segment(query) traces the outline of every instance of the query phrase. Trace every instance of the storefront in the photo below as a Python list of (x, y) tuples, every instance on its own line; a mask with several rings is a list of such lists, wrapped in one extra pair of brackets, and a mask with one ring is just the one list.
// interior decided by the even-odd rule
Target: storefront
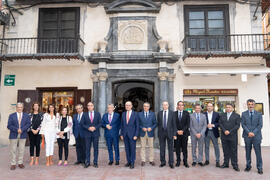
[(211, 102), (212, 103), (214, 104), (214, 110), (221, 113), (221, 112), (225, 112), (225, 107), (227, 103), (231, 103), (232, 104), (236, 107), (235, 110), (238, 111), (237, 106), (238, 89), (184, 89), (183, 91), (186, 110), (190, 112), (191, 113), (193, 112), (193, 108), (195, 104), (200, 104), (204, 112), (205, 110), (206, 112), (207, 103)]

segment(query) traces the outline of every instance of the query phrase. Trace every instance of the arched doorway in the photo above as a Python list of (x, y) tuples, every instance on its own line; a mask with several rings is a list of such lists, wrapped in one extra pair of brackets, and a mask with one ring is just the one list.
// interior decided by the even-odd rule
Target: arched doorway
[(126, 101), (131, 101), (133, 104), (133, 109), (138, 112), (142, 111), (143, 109), (143, 103), (145, 102), (149, 102), (151, 106), (151, 110), (154, 111), (154, 83), (143, 81), (137, 81), (133, 80), (135, 81), (122, 81), (113, 83), (112, 93), (113, 95), (113, 101), (116, 107), (116, 111), (120, 113), (121, 114), (124, 110), (124, 105)]

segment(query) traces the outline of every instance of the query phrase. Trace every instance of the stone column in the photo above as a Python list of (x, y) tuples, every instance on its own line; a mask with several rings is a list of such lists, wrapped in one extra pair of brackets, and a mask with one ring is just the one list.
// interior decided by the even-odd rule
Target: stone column
[(168, 79), (168, 84), (169, 92), (168, 90), (169, 94), (168, 99), (170, 107), (169, 105), (169, 108), (170, 110), (175, 111), (174, 102), (174, 80), (176, 75), (174, 74), (169, 74)]
[(164, 71), (162, 72), (158, 72), (158, 76), (160, 81), (160, 111), (162, 108), (162, 102), (164, 101), (168, 101), (168, 80), (167, 80), (169, 73)]
[(93, 81), (93, 96), (92, 101), (97, 108), (98, 102), (98, 82), (99, 84), (98, 76), (96, 74), (92, 74), (91, 77)]

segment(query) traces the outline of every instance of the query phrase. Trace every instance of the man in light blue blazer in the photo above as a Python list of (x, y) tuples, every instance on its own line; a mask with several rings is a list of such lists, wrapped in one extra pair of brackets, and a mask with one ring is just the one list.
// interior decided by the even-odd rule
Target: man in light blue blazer
[(255, 105), (255, 101), (252, 99), (248, 99), (247, 102), (248, 110), (242, 113), (242, 120), (241, 124), (242, 124), (243, 131), (242, 138), (243, 136), (245, 142), (246, 158), (246, 166), (245, 171), (248, 172), (251, 170), (251, 155), (252, 145), (254, 148), (256, 156), (258, 173), (263, 175), (263, 165), (261, 153), (261, 144), (262, 136), (261, 131), (263, 124), (262, 119), (262, 115), (261, 113), (254, 110)]
[(146, 146), (146, 142), (148, 143), (149, 149), (149, 160), (151, 165), (154, 166), (154, 131), (157, 125), (156, 117), (154, 112), (150, 111), (150, 103), (146, 102), (143, 104), (143, 108), (144, 110), (142, 112), (138, 113), (139, 118), (140, 130), (141, 149), (141, 166), (144, 166), (146, 161), (146, 156), (145, 152)]
[(104, 114), (102, 118), (102, 127), (105, 128), (104, 135), (104, 136), (106, 140), (109, 156), (109, 164), (107, 165), (112, 165), (113, 163), (113, 148), (114, 146), (115, 156), (115, 165), (119, 165), (119, 159), (120, 161), (119, 152), (119, 133), (121, 122), (120, 116), (118, 113), (114, 112), (114, 108), (115, 109), (113, 104), (108, 104), (107, 109), (107, 113)]

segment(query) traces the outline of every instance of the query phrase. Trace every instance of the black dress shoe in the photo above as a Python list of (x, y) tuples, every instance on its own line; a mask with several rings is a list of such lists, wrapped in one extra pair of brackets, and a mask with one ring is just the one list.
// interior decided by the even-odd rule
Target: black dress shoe
[(224, 164), (219, 168), (229, 168), (229, 165)]
[(145, 166), (145, 162), (142, 161), (141, 164), (141, 166)]
[(205, 161), (204, 165), (209, 165), (209, 161)]
[(115, 165), (119, 165), (119, 161), (117, 161), (116, 160)]
[(113, 163), (113, 161), (111, 161), (107, 164), (111, 166)]
[(220, 167), (220, 163), (218, 162), (216, 162), (216, 167)]
[(263, 174), (263, 170), (258, 170), (258, 174), (262, 175)]
[(188, 163), (184, 163), (184, 165), (186, 168), (190, 168), (189, 167)]
[(93, 166), (96, 168), (98, 168), (98, 164), (95, 163)]
[(180, 162), (177, 162), (175, 166), (178, 167), (180, 166)]
[(197, 163), (202, 167), (205, 165), (201, 162)]
[(155, 163), (154, 162), (150, 162), (150, 165), (155, 166)]
[(74, 165), (78, 165), (82, 163), (78, 161), (74, 163)]
[(90, 165), (90, 163), (85, 163), (84, 168), (88, 168)]
[(167, 165), (163, 163), (162, 164), (161, 163), (159, 167), (163, 167)]
[(169, 165), (171, 169), (174, 169), (174, 165), (172, 164), (170, 165)]
[(241, 170), (237, 167), (233, 167), (234, 170), (238, 172)]
[(249, 172), (251, 169), (251, 167), (247, 167), (243, 170), (246, 172)]
[(130, 164), (130, 169), (134, 169), (134, 164)]
[(130, 165), (130, 163), (126, 163), (125, 166), (125, 167), (129, 167)]
[(192, 164), (193, 167), (197, 165), (196, 164), (198, 163), (194, 162)]

